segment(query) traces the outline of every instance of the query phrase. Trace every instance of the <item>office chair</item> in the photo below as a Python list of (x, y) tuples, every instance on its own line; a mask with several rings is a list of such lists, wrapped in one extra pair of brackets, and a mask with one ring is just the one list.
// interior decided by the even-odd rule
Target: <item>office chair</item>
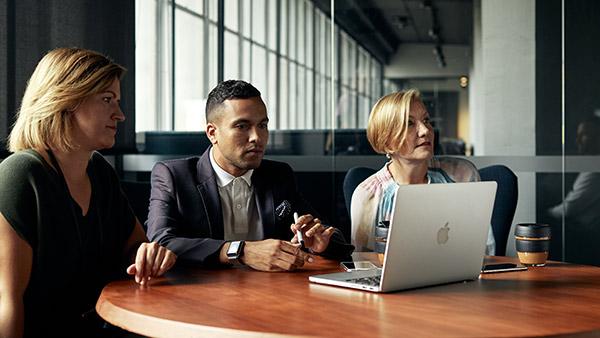
[[(502, 165), (495, 165), (483, 168), (471, 175), (478, 175), (482, 181), (496, 181), (498, 185), (492, 216), (492, 229), (496, 245), (496, 255), (501, 256), (506, 254), (507, 241), (515, 212), (518, 198), (517, 176), (507, 167)], [(350, 215), (352, 194), (358, 185), (367, 178), (377, 171), (374, 169), (363, 167), (352, 167), (346, 174), (344, 179), (343, 188), (345, 204)], [(469, 163), (472, 168), (476, 168), (470, 162), (464, 159), (441, 156), (434, 159), (437, 164), (443, 163), (442, 167), (452, 166), (461, 163), (465, 164)], [(346, 238), (350, 238), (351, 229), (340, 229)], [(467, 176), (463, 175), (464, 180), (468, 182)]]
[[(346, 208), (350, 215), (350, 210), (352, 195), (357, 186), (363, 181), (367, 178), (375, 173), (377, 170), (365, 167), (354, 167), (349, 169), (344, 178), (343, 187), (344, 197)], [(345, 238), (350, 238), (349, 236)]]
[[(371, 168), (363, 167), (354, 167), (349, 169), (344, 178), (343, 185), (343, 191), (345, 204), (348, 214), (351, 215), (351, 205), (352, 195), (357, 186), (363, 181), (370, 176), (376, 172), (376, 170)], [(351, 231), (350, 226), (344, 226), (340, 224), (339, 226), (342, 233), (347, 240), (351, 240)]]
[(506, 254), (507, 241), (514, 216), (518, 199), (518, 184), (516, 175), (507, 167), (503, 165), (493, 165), (479, 169), (480, 176), (482, 181), (496, 181), (498, 185), (494, 205), (492, 216), (492, 229), (494, 233), (494, 237), (496, 242), (496, 255), (501, 256)]

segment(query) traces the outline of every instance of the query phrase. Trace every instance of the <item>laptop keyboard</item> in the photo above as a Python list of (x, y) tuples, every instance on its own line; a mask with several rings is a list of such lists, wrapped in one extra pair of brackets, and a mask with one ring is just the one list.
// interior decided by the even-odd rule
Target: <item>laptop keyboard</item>
[(379, 286), (380, 284), (381, 275), (377, 275), (378, 276), (355, 278), (347, 280), (347, 282), (364, 285), (375, 286)]

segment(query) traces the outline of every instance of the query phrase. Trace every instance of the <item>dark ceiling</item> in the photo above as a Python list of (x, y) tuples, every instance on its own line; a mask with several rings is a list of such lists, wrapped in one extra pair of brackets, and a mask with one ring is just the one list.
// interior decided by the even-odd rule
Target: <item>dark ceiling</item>
[[(335, 18), (337, 23), (363, 46), (382, 62), (386, 63), (401, 43), (424, 43), (438, 45), (441, 49), (445, 44), (462, 45), (470, 45), (472, 37), (473, 15), (473, 0), (335, 0)], [(330, 11), (330, 0), (313, 0), (314, 4), (328, 14)]]
[(433, 0), (428, 2), (420, 0), (372, 0), (373, 4), (384, 13), (385, 21), (391, 26), (392, 31), (401, 42), (408, 43), (432, 43), (433, 39), (429, 36), (429, 30), (433, 28), (435, 15), (440, 37), (443, 43), (450, 44), (469, 45), (471, 40), (473, 15), (472, 6), (472, 0)]

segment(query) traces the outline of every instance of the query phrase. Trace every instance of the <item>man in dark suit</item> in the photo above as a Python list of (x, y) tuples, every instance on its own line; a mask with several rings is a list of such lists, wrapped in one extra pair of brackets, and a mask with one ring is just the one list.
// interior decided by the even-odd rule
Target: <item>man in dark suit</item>
[[(303, 200), (296, 188), (294, 173), (287, 164), (263, 159), (264, 152), (268, 139), (268, 120), (266, 108), (257, 89), (244, 81), (229, 80), (221, 83), (210, 92), (206, 106), (206, 134), (212, 144), (201, 157), (197, 157), (159, 162), (153, 167), (151, 179), (152, 186), (149, 215), (147, 221), (148, 237), (177, 254), (179, 260), (208, 265), (240, 262), (258, 270), (267, 271), (286, 271), (295, 269), (312, 260), (311, 253), (335, 259), (347, 258), (355, 248), (345, 242), (340, 230), (322, 225), (311, 206)], [(293, 210), (304, 214), (295, 221), (292, 215)], [(298, 232), (303, 237), (304, 249), (298, 239)]]

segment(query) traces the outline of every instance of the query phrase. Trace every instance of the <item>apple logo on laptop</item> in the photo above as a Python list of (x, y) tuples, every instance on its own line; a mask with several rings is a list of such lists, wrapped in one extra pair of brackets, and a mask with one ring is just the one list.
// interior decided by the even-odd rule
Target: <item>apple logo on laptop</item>
[(437, 241), (439, 245), (444, 244), (448, 241), (449, 237), (448, 234), (450, 230), (449, 226), (448, 228), (449, 222), (446, 222), (444, 226), (438, 230), (437, 237)]

